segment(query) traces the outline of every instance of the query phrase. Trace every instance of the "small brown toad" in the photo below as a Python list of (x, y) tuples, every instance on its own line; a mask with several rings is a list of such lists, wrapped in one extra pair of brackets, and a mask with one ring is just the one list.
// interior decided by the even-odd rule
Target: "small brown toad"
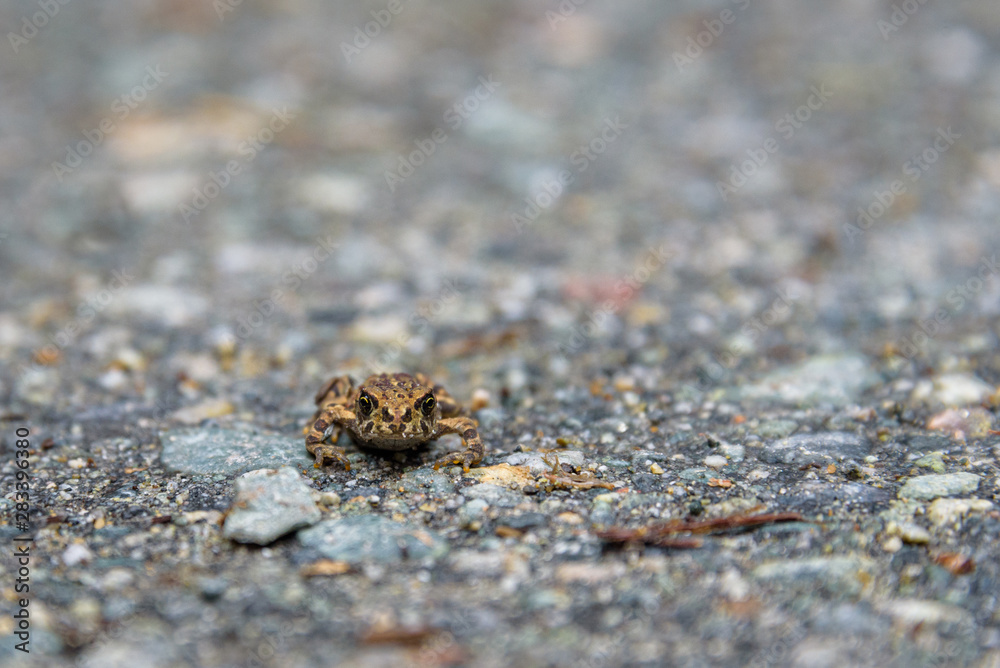
[[(422, 374), (373, 374), (356, 388), (348, 376), (333, 377), (317, 394), (315, 400), (318, 408), (306, 437), (306, 450), (315, 457), (315, 467), (319, 468), (328, 463), (338, 462), (350, 471), (350, 465), (343, 448), (334, 445), (345, 428), (355, 443), (372, 448), (394, 451), (408, 450), (452, 432), (461, 435), (466, 449), (438, 459), (433, 466), (435, 470), (444, 465), (460, 464), (465, 472), (479, 463), (484, 455), (484, 448), (474, 419), (458, 415), (461, 408), (442, 386), (436, 385)], [(333, 444), (326, 443), (328, 437)]]

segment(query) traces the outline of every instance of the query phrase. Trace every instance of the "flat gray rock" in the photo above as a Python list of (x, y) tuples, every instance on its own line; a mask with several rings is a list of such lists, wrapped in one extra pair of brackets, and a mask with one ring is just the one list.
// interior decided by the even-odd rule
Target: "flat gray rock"
[(869, 454), (871, 450), (871, 444), (863, 437), (850, 432), (820, 432), (799, 434), (770, 442), (758, 451), (758, 458), (765, 463), (802, 465), (838, 462), (850, 459), (859, 459)]
[(872, 370), (872, 364), (864, 356), (856, 354), (825, 355), (812, 358), (794, 366), (777, 369), (760, 379), (757, 383), (736, 389), (735, 394), (742, 399), (760, 400), (804, 406), (822, 403), (840, 406), (855, 402), (864, 391), (880, 382), (880, 376)]
[(205, 474), (237, 474), (264, 468), (278, 468), (286, 465), (302, 468), (311, 467), (314, 462), (305, 450), (303, 437), (292, 434), (287, 435), (218, 428), (201, 429), (201, 428), (164, 431), (161, 435), (163, 464), (167, 470), (186, 473)]
[(315, 548), (324, 558), (356, 564), (377, 563), (393, 563), (408, 560), (440, 557), (447, 553), (448, 545), (439, 535), (423, 526), (409, 523), (399, 523), (377, 515), (362, 515), (326, 520), (297, 534), (298, 539), (304, 546)]
[(321, 512), (312, 499), (312, 490), (296, 470), (287, 466), (280, 469), (262, 469), (248, 472), (234, 482), (235, 499), (223, 527), (223, 535), (238, 542), (265, 545), (296, 529), (314, 524), (320, 520)]
[(940, 497), (952, 496), (972, 493), (978, 488), (981, 476), (966, 472), (946, 474), (932, 474), (914, 477), (907, 480), (897, 493), (898, 498), (907, 498), (921, 500), (930, 500)]

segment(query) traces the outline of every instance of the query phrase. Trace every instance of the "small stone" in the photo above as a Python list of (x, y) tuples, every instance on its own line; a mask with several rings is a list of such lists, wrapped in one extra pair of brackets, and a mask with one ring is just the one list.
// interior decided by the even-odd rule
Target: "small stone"
[(660, 465), (656, 463), (652, 463), (649, 468), (650, 473), (657, 475), (661, 475), (665, 472)]
[(560, 450), (544, 454), (532, 452), (516, 452), (506, 458), (506, 463), (512, 466), (525, 467), (533, 474), (537, 475), (552, 472), (552, 463), (557, 459), (560, 465), (567, 464), (575, 468), (584, 466), (585, 458), (583, 452), (575, 450)]
[(296, 529), (316, 523), (321, 517), (321, 512), (312, 499), (312, 491), (300, 474), (292, 467), (283, 467), (277, 470), (263, 469), (246, 473), (234, 482), (235, 499), (223, 527), (223, 535), (238, 542), (265, 545)]
[(916, 460), (913, 464), (916, 466), (930, 469), (936, 473), (941, 474), (945, 473), (945, 465), (943, 459), (943, 453), (939, 451), (927, 455)]
[(166, 469), (173, 472), (207, 474), (237, 474), (264, 468), (276, 468), (286, 465), (301, 469), (312, 467), (314, 462), (306, 451), (301, 437), (230, 429), (197, 429), (168, 430), (161, 434), (162, 452), (161, 459)]
[(972, 614), (957, 606), (930, 600), (908, 599), (892, 599), (876, 603), (876, 607), (901, 622), (912, 628), (922, 623), (932, 625), (941, 622), (961, 623), (971, 620)]
[(93, 560), (94, 555), (85, 544), (79, 543), (73, 543), (66, 548), (62, 555), (61, 559), (65, 566), (72, 567), (81, 564), (88, 563)]
[(472, 468), (466, 475), (483, 483), (498, 485), (507, 487), (514, 483), (519, 487), (530, 484), (535, 480), (527, 466), (512, 466), (506, 462), (493, 466)]
[(907, 480), (897, 493), (897, 497), (922, 500), (931, 500), (940, 497), (972, 493), (978, 488), (981, 476), (966, 472), (947, 474), (932, 474), (914, 477)]
[(170, 417), (183, 424), (194, 425), (201, 423), (203, 420), (220, 417), (233, 413), (234, 407), (228, 400), (215, 398), (205, 400), (195, 405), (182, 408), (172, 413)]
[(903, 540), (898, 536), (889, 536), (882, 543), (883, 550), (889, 553), (895, 553), (900, 551), (903, 546)]
[(962, 440), (969, 438), (983, 438), (990, 432), (993, 420), (991, 413), (982, 408), (977, 407), (969, 409), (948, 409), (929, 418), (927, 422), (927, 429), (947, 432), (955, 439)]
[(327, 520), (298, 532), (297, 537), (302, 545), (315, 549), (322, 557), (355, 565), (366, 565), (374, 563), (396, 563), (406, 560), (436, 559), (447, 553), (448, 545), (438, 534), (423, 526), (411, 523), (396, 522), (380, 516), (368, 514)]
[(739, 463), (745, 460), (745, 446), (738, 444), (732, 444), (726, 443), (719, 446), (720, 453), (733, 463)]
[(864, 391), (880, 382), (880, 376), (873, 371), (867, 358), (859, 354), (816, 356), (797, 365), (775, 370), (763, 378), (756, 384), (739, 388), (733, 393), (739, 398), (773, 401), (797, 405), (813, 405), (817, 403), (827, 403), (837, 406), (843, 406), (856, 400)]
[(903, 541), (909, 544), (925, 544), (929, 543), (931, 538), (930, 534), (927, 530), (912, 522), (890, 522), (886, 528), (886, 534), (890, 536), (898, 536)]
[(872, 446), (865, 438), (851, 432), (820, 432), (818, 433), (803, 433), (769, 443), (758, 452), (758, 456), (764, 463), (801, 465), (812, 464), (824, 465), (833, 462), (839, 462), (851, 459), (860, 459), (868, 455)]
[(987, 512), (993, 509), (993, 502), (984, 499), (966, 498), (951, 499), (945, 498), (940, 498), (933, 501), (928, 508), (927, 515), (931, 522), (937, 526), (952, 525), (956, 523), (966, 515), (972, 512)]
[(473, 391), (470, 403), (469, 410), (475, 412), (483, 409), (489, 406), (491, 398), (490, 393), (486, 390), (482, 388), (478, 388)]
[(940, 404), (951, 407), (959, 407), (980, 403), (994, 392), (994, 388), (972, 374), (954, 373), (940, 375), (932, 379), (920, 381), (914, 389), (910, 400), (926, 404)]
[(462, 494), (471, 499), (481, 499), (490, 506), (500, 508), (510, 508), (514, 507), (520, 503), (522, 499), (521, 495), (498, 485), (486, 483), (481, 483), (462, 489)]
[(704, 466), (718, 470), (724, 468), (729, 463), (725, 456), (718, 455), (710, 455), (704, 459)]
[(459, 508), (458, 513), (460, 524), (464, 527), (468, 527), (474, 522), (480, 521), (484, 517), (489, 505), (484, 499), (474, 499), (464, 504)]

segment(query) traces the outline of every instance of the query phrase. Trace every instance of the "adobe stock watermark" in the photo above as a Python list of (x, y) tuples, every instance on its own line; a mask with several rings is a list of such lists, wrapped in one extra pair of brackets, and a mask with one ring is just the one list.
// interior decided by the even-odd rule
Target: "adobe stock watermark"
[(117, 129), (119, 124), (127, 118), (169, 74), (161, 69), (161, 65), (151, 66), (145, 67), (145, 75), (141, 81), (129, 91), (115, 99), (110, 106), (110, 114), (102, 118), (93, 129), (83, 130), (83, 139), (74, 144), (67, 144), (65, 148), (66, 156), (62, 162), (54, 161), (51, 166), (56, 177), (61, 183), (64, 176), (70, 174), (83, 163), (84, 159), (90, 155)]
[(224, 21), (225, 15), (236, 10), (243, 2), (243, 0), (213, 0), (213, 7), (220, 21)]
[(876, 22), (876, 26), (882, 36), (884, 41), (888, 41), (891, 34), (897, 31), (909, 21), (910, 17), (914, 15), (928, 0), (904, 0), (900, 3), (895, 3), (891, 6), (892, 10), (888, 21), (880, 18)]
[(401, 333), (392, 341), (382, 346), (381, 351), (367, 361), (366, 367), (369, 371), (369, 375), (390, 372), (394, 362), (398, 359), (409, 343), (416, 337), (421, 335), (429, 329), (431, 322), (441, 314), (445, 308), (456, 300), (462, 291), (462, 287), (454, 279), (445, 279), (441, 288), (434, 299), (422, 304), (410, 314), (407, 321), (408, 330)]
[(577, 12), (579, 7), (586, 3), (589, 0), (561, 0), (555, 10), (547, 10), (545, 16), (548, 22), (550, 29), (555, 30), (559, 24), (565, 21)]
[[(781, 142), (775, 136), (770, 136), (761, 143), (760, 147), (747, 149), (747, 158), (738, 163), (734, 161), (730, 165), (728, 181), (716, 181), (717, 189), (724, 202), (728, 200), (729, 195), (734, 194), (748, 182), (781, 148)], [(805, 102), (794, 110), (783, 115), (774, 124), (774, 129), (786, 141), (791, 140), (799, 129), (813, 117), (814, 112), (819, 111), (834, 93), (823, 83), (818, 86), (812, 86)]]
[(372, 40), (378, 37), (392, 22), (394, 18), (402, 12), (409, 0), (389, 0), (385, 8), (369, 11), (373, 19), (360, 26), (355, 26), (351, 43), (342, 40), (339, 47), (349, 65), (353, 58), (358, 55), (371, 44)]
[[(710, 48), (723, 33), (727, 26), (735, 22), (738, 14), (731, 9), (727, 8), (720, 11), (716, 18), (702, 20), (703, 29), (693, 36), (688, 35), (683, 52), (677, 50), (673, 54), (673, 60), (679, 72), (683, 72), (685, 67), (692, 65), (703, 54), (706, 49)], [(739, 13), (748, 8), (751, 0), (731, 0)]]
[(633, 271), (616, 282), (614, 288), (615, 297), (604, 300), (598, 307), (587, 312), (584, 323), (572, 328), (568, 340), (558, 345), (559, 351), (566, 355), (571, 355), (580, 350), (587, 341), (594, 337), (598, 330), (608, 318), (618, 313), (666, 263), (676, 254), (661, 244), (657, 247), (650, 247), (641, 263)]
[(936, 135), (931, 145), (919, 154), (903, 163), (901, 170), (905, 179), (897, 179), (892, 181), (886, 190), (874, 190), (873, 199), (867, 206), (858, 206), (856, 224), (845, 223), (843, 228), (848, 240), (852, 242), (873, 226), (890, 208), (899, 196), (907, 192), (907, 182), (916, 183), (961, 136), (949, 127), (937, 128)]
[(923, 350), (929, 341), (934, 338), (951, 319), (962, 311), (984, 288), (990, 278), (997, 276), (1000, 272), (997, 261), (997, 254), (982, 257), (974, 275), (957, 285), (948, 292), (945, 299), (947, 306), (938, 307), (931, 316), (925, 319), (918, 319), (916, 327), (910, 335), (902, 338), (897, 346), (899, 353), (904, 357), (911, 359)]
[[(124, 268), (120, 270), (112, 270), (112, 276), (102, 289), (84, 299), (77, 305), (75, 318), (61, 328), (57, 333), (50, 337), (50, 343), (35, 351), (32, 356), (36, 360), (56, 360), (60, 350), (72, 344), (85, 329), (86, 325), (93, 321), (136, 277)], [(22, 364), (21, 376), (37, 366), (29, 367)]]
[(519, 212), (512, 213), (510, 219), (519, 234), (525, 227), (537, 220), (541, 213), (553, 206), (565, 191), (575, 180), (577, 176), (584, 173), (621, 135), (629, 126), (617, 116), (613, 119), (606, 118), (599, 133), (587, 143), (580, 146), (571, 153), (568, 160), (575, 170), (562, 169), (555, 176), (544, 179), (535, 195), (524, 198), (525, 207)]
[(179, 204), (179, 213), (187, 225), (209, 206), (244, 168), (252, 162), (260, 152), (276, 138), (297, 116), (285, 107), (280, 110), (274, 108), (267, 125), (254, 134), (246, 137), (237, 147), (237, 153), (242, 159), (230, 159), (219, 171), (210, 170), (207, 180), (193, 189), (191, 200)]
[[(390, 191), (394, 192), (397, 186), (409, 177), (435, 153), (439, 145), (447, 141), (449, 136), (443, 127), (438, 126), (426, 137), (414, 140), (415, 149), (406, 155), (400, 154), (397, 159), (397, 169), (384, 171), (384, 179)], [(451, 131), (456, 131), (481, 107), (482, 103), (490, 99), (502, 84), (494, 80), (492, 74), (478, 77), (479, 84), (463, 98), (455, 102), (444, 111), (442, 119)]]
[[(323, 238), (317, 238), (313, 247), (309, 253), (281, 275), (281, 283), (289, 290), (293, 292), (297, 290), (316, 273), (321, 265), (331, 258), (338, 245), (330, 234)], [(263, 326), (277, 310), (277, 305), (284, 300), (286, 293), (283, 288), (274, 288), (267, 297), (253, 300), (249, 312), (238, 319), (235, 328), (235, 336), (240, 341), (244, 341), (252, 335), (255, 330)]]
[(26, 15), (22, 18), (20, 31), (16, 32), (11, 31), (7, 33), (8, 40), (15, 54), (41, 31), (60, 12), (62, 7), (67, 5), (73, 0), (35, 0), (41, 11), (34, 12), (30, 17)]

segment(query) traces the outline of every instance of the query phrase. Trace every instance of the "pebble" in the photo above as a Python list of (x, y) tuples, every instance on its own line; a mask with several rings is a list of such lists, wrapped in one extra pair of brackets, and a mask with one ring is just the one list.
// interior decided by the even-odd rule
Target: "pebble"
[(511, 508), (516, 506), (525, 498), (519, 493), (514, 492), (507, 488), (498, 485), (487, 483), (480, 483), (460, 490), (465, 497), (472, 499), (481, 499), (490, 506), (500, 508)]
[(279, 469), (259, 469), (244, 474), (234, 482), (235, 499), (223, 525), (223, 536), (239, 542), (266, 545), (296, 529), (314, 524), (321, 519), (321, 512), (312, 499), (312, 491), (303, 478), (294, 468), (285, 466)]
[(298, 532), (297, 538), (302, 545), (315, 549), (322, 557), (355, 565), (377, 563), (396, 563), (408, 560), (436, 559), (447, 553), (448, 545), (437, 533), (423, 526), (412, 523), (396, 522), (380, 516), (368, 514), (325, 520), (316, 525)]
[(890, 522), (885, 529), (888, 536), (897, 536), (904, 542), (910, 544), (926, 544), (930, 542), (931, 536), (927, 530), (912, 522)]
[(454, 493), (456, 486), (451, 476), (441, 471), (436, 471), (429, 467), (420, 467), (403, 473), (394, 487), (405, 493), (429, 493), (433, 496), (438, 497)]
[(924, 456), (914, 461), (914, 465), (919, 467), (928, 468), (937, 473), (942, 475), (945, 471), (945, 465), (943, 459), (943, 453), (939, 451)]
[(217, 398), (211, 398), (194, 405), (182, 408), (174, 412), (171, 416), (174, 420), (186, 425), (196, 425), (207, 419), (221, 417), (233, 413), (234, 409), (233, 405), (228, 400)]
[(729, 462), (726, 457), (719, 455), (710, 455), (705, 458), (703, 462), (706, 467), (718, 470), (723, 468), (728, 465)]
[(522, 466), (512, 466), (506, 463), (502, 463), (494, 466), (472, 468), (465, 476), (486, 483), (506, 487), (513, 485), (520, 487), (534, 483), (535, 479), (530, 473), (529, 468)]
[(958, 409), (948, 409), (929, 418), (927, 422), (927, 429), (947, 432), (955, 439), (962, 440), (969, 438), (981, 438), (986, 436), (992, 427), (993, 417), (991, 413), (983, 408), (976, 407), (969, 409), (964, 408)]
[(936, 601), (907, 598), (880, 601), (876, 603), (876, 608), (912, 628), (920, 624), (932, 625), (942, 622), (956, 623), (971, 620), (971, 614), (960, 607)]
[(287, 465), (302, 469), (312, 467), (314, 462), (306, 451), (301, 437), (229, 429), (211, 428), (207, 429), (185, 429), (164, 431), (161, 435), (163, 465), (170, 471), (203, 474), (238, 474), (262, 468), (278, 468)]
[(987, 499), (965, 498), (940, 498), (933, 501), (928, 507), (927, 516), (935, 526), (953, 525), (966, 515), (972, 512), (987, 512), (993, 509), (993, 503)]
[(972, 493), (978, 488), (981, 476), (966, 472), (946, 474), (931, 474), (909, 478), (897, 493), (898, 498), (905, 498), (923, 500), (931, 500), (940, 497)]
[(871, 572), (873, 566), (871, 561), (866, 558), (851, 556), (832, 556), (828, 557), (812, 557), (800, 559), (784, 559), (763, 563), (751, 572), (755, 579), (764, 581), (811, 582), (820, 582), (832, 585), (846, 585), (850, 587), (858, 587), (857, 574), (861, 571)]
[(785, 403), (795, 405), (813, 405), (817, 403), (827, 403), (836, 406), (842, 406), (856, 401), (863, 392), (881, 381), (880, 376), (873, 371), (867, 358), (859, 354), (825, 355), (812, 358), (794, 366), (777, 369), (764, 377), (758, 383), (740, 388), (735, 393), (742, 398)]
[(91, 562), (94, 556), (87, 546), (81, 543), (73, 543), (66, 548), (61, 557), (62, 561), (65, 566), (70, 567)]
[(977, 377), (971, 374), (957, 373), (948, 373), (918, 382), (910, 397), (912, 401), (927, 404), (939, 404), (956, 407), (978, 404), (994, 392), (994, 388)]
[(504, 461), (513, 466), (524, 466), (534, 475), (551, 472), (552, 465), (545, 462), (545, 458), (550, 462), (555, 462), (557, 457), (560, 465), (567, 464), (573, 467), (582, 467), (586, 461), (584, 455), (581, 451), (571, 450), (558, 450), (560, 451), (544, 454), (533, 452), (516, 452), (507, 457)]
[(744, 461), (746, 449), (744, 445), (724, 443), (719, 447), (720, 453), (733, 463), (738, 463)]
[(821, 432), (798, 434), (766, 444), (758, 453), (760, 460), (766, 463), (802, 465), (809, 464), (823, 464), (851, 459), (862, 459), (869, 454), (872, 446), (864, 437), (850, 432)]
[(657, 475), (662, 475), (664, 472), (663, 468), (656, 463), (652, 463), (649, 468), (650, 473)]
[(460, 507), (458, 511), (458, 515), (460, 522), (463, 527), (470, 527), (473, 523), (481, 520), (485, 515), (486, 510), (489, 508), (489, 504), (481, 498), (477, 498), (467, 502)]

